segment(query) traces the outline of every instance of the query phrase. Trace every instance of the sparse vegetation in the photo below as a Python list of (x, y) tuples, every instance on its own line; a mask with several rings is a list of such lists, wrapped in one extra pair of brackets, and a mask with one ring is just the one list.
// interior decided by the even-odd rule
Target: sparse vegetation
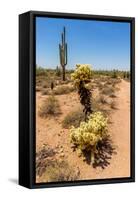
[(85, 120), (85, 116), (82, 108), (80, 108), (77, 110), (69, 112), (69, 115), (68, 113), (62, 122), (63, 129), (64, 128), (71, 128), (69, 127), (74, 126), (75, 128), (79, 127), (80, 123)]
[(48, 97), (45, 102), (44, 101), (39, 111), (39, 114), (40, 116), (45, 118), (46, 117), (50, 115), (55, 116), (59, 114), (61, 114), (60, 106), (58, 100), (52, 95)]
[(101, 93), (105, 95), (108, 95), (109, 96), (114, 93), (114, 88), (110, 86), (111, 87), (106, 87), (102, 89)]
[(70, 166), (69, 166), (68, 162), (64, 160), (60, 160), (56, 158), (56, 156), (57, 152), (52, 148), (49, 145), (45, 144), (36, 154), (36, 175), (43, 179), (43, 181), (47, 182), (61, 181), (77, 180), (79, 176), (79, 173), (76, 171)]
[(113, 109), (117, 109), (117, 106), (115, 101), (112, 101), (110, 105), (111, 108)]
[(79, 176), (79, 174), (70, 166), (69, 165), (65, 160), (60, 161), (56, 160), (53, 160), (47, 167), (45, 172), (44, 173), (42, 179), (48, 182), (66, 181), (71, 181), (78, 180)]
[(49, 89), (45, 89), (44, 91), (43, 89), (41, 94), (44, 95), (49, 95), (50, 93)]
[(62, 85), (63, 86), (59, 86), (55, 88), (53, 92), (54, 92), (55, 95), (58, 95), (67, 94), (74, 91), (76, 89), (72, 86)]
[[(108, 134), (108, 124), (113, 125), (112, 114), (119, 110), (120, 108), (116, 102), (118, 102), (118, 93), (120, 88), (121, 82), (129, 80), (127, 72), (115, 71), (96, 71), (79, 70), (75, 75), (75, 71), (66, 69), (66, 80), (62, 81), (63, 75), (59, 68), (55, 66), (55, 69), (38, 69), (36, 76), (36, 92), (38, 92), (37, 97), (39, 100), (38, 114), (43, 125), (46, 121), (48, 125), (49, 135), (45, 135), (47, 140), (53, 147), (44, 146), (36, 155), (36, 174), (38, 182), (51, 182), (62, 181), (79, 180), (79, 173), (83, 177), (81, 170), (77, 170), (75, 166), (70, 164), (70, 159), (75, 159), (75, 156), (83, 158), (84, 162), (95, 167), (102, 167), (103, 169), (110, 164), (109, 160), (110, 160), (115, 149), (111, 140)], [(96, 115), (96, 113), (100, 113), (100, 117), (91, 117)], [(54, 137), (54, 142), (52, 142), (51, 137)], [(40, 127), (40, 136), (42, 131), (45, 134)], [(71, 154), (72, 150), (75, 151), (74, 154)], [(69, 144), (69, 134), (71, 138)], [(56, 125), (54, 127), (53, 120)], [(72, 79), (72, 72), (74, 76)]]

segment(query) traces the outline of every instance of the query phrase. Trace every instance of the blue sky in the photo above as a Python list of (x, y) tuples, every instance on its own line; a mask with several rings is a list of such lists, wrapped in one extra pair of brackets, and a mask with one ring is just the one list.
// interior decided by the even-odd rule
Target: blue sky
[(75, 68), (76, 63), (87, 64), (91, 64), (94, 69), (101, 69), (108, 70), (112, 69), (129, 70), (130, 68), (130, 24), (126, 22), (117, 22), (86, 20), (82, 20), (62, 19), (56, 18), (36, 17), (36, 65), (47, 68), (56, 68), (57, 65), (60, 65), (59, 58), (59, 43), (61, 43), (61, 34), (65, 25), (66, 29), (66, 39), (68, 46), (68, 61), (67, 68), (70, 69)]

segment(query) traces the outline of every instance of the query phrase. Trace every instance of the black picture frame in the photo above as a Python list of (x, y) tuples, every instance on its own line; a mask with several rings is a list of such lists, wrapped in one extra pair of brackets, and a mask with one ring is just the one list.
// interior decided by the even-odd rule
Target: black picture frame
[[(120, 17), (110, 16), (94, 15), (82, 14), (64, 13), (48, 12), (30, 11), (19, 15), (19, 184), (28, 188), (43, 188), (48, 187), (71, 186), (102, 184), (113, 183), (134, 182), (135, 180), (135, 18), (129, 17)], [(86, 180), (76, 181), (48, 183), (35, 183), (35, 149), (36, 145), (35, 136), (35, 130), (36, 126), (35, 121), (35, 55), (35, 16), (42, 16), (56, 18), (76, 19), (93, 20), (107, 21), (124, 22), (129, 22), (131, 25), (131, 75), (131, 137), (131, 176), (127, 178), (114, 178), (108, 179)]]

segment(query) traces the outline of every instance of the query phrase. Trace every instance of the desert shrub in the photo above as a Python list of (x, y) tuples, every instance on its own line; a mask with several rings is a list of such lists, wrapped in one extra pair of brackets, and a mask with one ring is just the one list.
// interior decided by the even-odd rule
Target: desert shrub
[(113, 70), (111, 78), (112, 77), (113, 78), (117, 78), (118, 76), (117, 75), (117, 71), (115, 70)]
[(91, 163), (93, 164), (95, 161), (95, 154), (97, 150), (97, 148), (98, 142), (102, 141), (107, 135), (107, 118), (105, 118), (101, 112), (96, 112), (92, 114), (89, 117), (87, 122), (82, 122), (80, 123), (80, 127), (76, 128), (72, 126), (71, 130), (70, 128), (70, 132), (71, 144), (72, 142), (74, 146), (80, 150), (83, 155), (83, 152), (87, 152), (91, 154)]
[(42, 87), (45, 88), (49, 88), (49, 84), (47, 83), (43, 83)]
[(36, 70), (36, 76), (47, 76), (47, 72), (46, 69), (45, 69), (41, 67), (37, 67)]
[(110, 113), (109, 109), (105, 108), (104, 107), (103, 105), (105, 104), (100, 103), (99, 98), (100, 97), (94, 97), (96, 98), (92, 98), (92, 111), (95, 112), (101, 112), (102, 113), (104, 117), (108, 118), (109, 116), (109, 111)]
[(49, 89), (44, 89), (46, 90), (43, 90), (41, 94), (44, 95), (49, 95), (50, 93)]
[(97, 84), (98, 89), (101, 90), (103, 89), (104, 85), (103, 83), (99, 82)]
[(113, 93), (112, 93), (108, 96), (112, 98), (116, 98), (116, 95)]
[(56, 69), (56, 74), (59, 78), (61, 75), (61, 71), (60, 67), (57, 66)]
[(45, 144), (44, 144), (42, 148), (36, 153), (36, 175), (41, 176), (43, 176), (41, 175), (45, 172), (46, 168), (49, 164), (53, 164), (52, 163), (51, 159), (56, 153), (53, 148), (52, 149), (49, 145)]
[(85, 120), (85, 116), (82, 109), (80, 107), (78, 110), (70, 112), (71, 113), (68, 113), (62, 122), (63, 129), (64, 128), (68, 128), (72, 126), (76, 127), (75, 128), (79, 126), (81, 122)]
[(112, 101), (110, 105), (111, 108), (113, 109), (117, 109), (117, 105), (115, 101)]
[(114, 93), (114, 88), (112, 87), (106, 87), (102, 89), (101, 93), (105, 95), (112, 95), (110, 94)]
[(58, 95), (67, 94), (74, 91), (76, 89), (72, 86), (62, 85), (63, 86), (59, 86), (53, 91), (55, 95)]
[(48, 166), (47, 167), (45, 173), (44, 173), (42, 178), (44, 179), (42, 180), (45, 180), (49, 182), (64, 181), (73, 181), (78, 179), (79, 175), (71, 166), (69, 166), (68, 162), (64, 160), (60, 161), (55, 160)]
[(112, 86), (116, 86), (117, 83), (118, 85), (121, 81), (121, 79), (119, 78), (115, 79), (112, 79)]
[(106, 97), (104, 95), (100, 95), (98, 99), (98, 102), (104, 104), (108, 103), (107, 102)]
[(55, 116), (61, 113), (60, 106), (57, 99), (52, 95), (51, 96), (50, 95), (42, 105), (40, 108), (39, 113), (40, 116), (43, 117), (48, 117), (46, 116), (51, 115)]

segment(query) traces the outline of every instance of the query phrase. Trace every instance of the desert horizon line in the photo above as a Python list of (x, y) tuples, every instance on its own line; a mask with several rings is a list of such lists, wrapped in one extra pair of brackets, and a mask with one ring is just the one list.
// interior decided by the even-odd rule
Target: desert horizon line
[[(132, 71), (130, 69), (131, 67), (124, 69), (126, 68), (120, 69), (119, 69), (116, 67), (114, 67), (109, 69), (105, 68), (107, 69), (103, 68), (95, 68), (90, 64), (93, 70), (96, 71), (114, 71), (112, 70), (119, 71)], [(61, 68), (61, 66), (60, 65), (52, 66), (41, 66), (37, 64), (36, 63), (36, 68), (41, 68), (49, 70), (56, 70), (57, 67)], [(75, 70), (76, 65), (75, 67), (70, 67), (66, 68), (67, 72), (69, 70)]]

